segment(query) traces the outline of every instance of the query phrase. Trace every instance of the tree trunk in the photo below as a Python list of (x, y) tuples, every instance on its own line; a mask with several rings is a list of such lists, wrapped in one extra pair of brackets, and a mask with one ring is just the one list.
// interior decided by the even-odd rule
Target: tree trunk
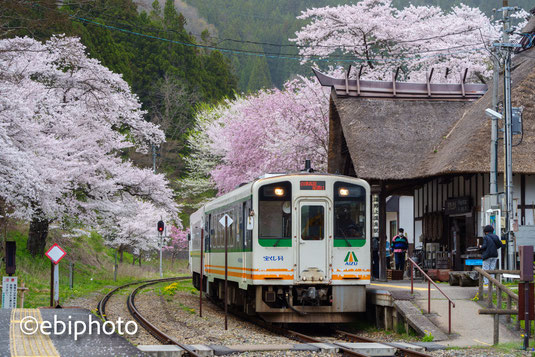
[(133, 261), (132, 265), (136, 265), (135, 264), (136, 259), (134, 254), (132, 254), (132, 257)]
[(140, 253), (138, 258), (139, 266), (141, 266), (141, 253)]
[(123, 254), (124, 250), (123, 246), (120, 246), (118, 250), (119, 254), (119, 262), (122, 263), (123, 263)]
[(30, 225), (27, 243), (27, 248), (30, 253), (34, 256), (43, 255), (46, 243), (46, 239), (48, 234), (49, 222), (46, 218), (44, 218), (34, 215), (30, 224)]

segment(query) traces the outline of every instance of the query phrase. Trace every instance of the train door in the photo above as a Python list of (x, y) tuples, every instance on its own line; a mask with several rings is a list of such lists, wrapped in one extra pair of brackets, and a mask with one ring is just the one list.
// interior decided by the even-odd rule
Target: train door
[(328, 279), (328, 261), (329, 251), (328, 247), (329, 239), (329, 226), (327, 217), (329, 217), (330, 205), (327, 200), (317, 199), (308, 199), (299, 201), (298, 206), (298, 251), (298, 281), (324, 280)]

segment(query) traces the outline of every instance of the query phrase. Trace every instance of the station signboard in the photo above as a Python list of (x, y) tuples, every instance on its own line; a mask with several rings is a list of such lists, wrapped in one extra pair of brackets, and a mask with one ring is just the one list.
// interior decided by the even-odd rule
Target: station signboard
[(2, 284), (2, 309), (16, 308), (17, 302), (17, 277), (3, 277)]

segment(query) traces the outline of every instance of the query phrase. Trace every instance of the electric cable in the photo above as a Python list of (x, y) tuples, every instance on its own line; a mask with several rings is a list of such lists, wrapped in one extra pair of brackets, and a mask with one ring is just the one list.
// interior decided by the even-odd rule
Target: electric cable
[[(230, 38), (222, 38), (214, 36), (207, 36), (210, 38), (219, 39), (220, 43), (228, 41), (229, 42), (279, 47), (302, 48), (333, 48), (340, 49), (346, 48), (349, 46), (329, 45), (315, 45), (281, 44), (276, 44), (267, 42), (246, 40), (241, 40)], [(160, 29), (132, 24), (126, 24), (111, 20), (118, 26), (112, 26), (100, 23), (94, 20), (68, 14), (66, 15), (78, 21), (87, 22), (91, 22), (97, 25), (110, 28), (114, 28), (123, 32), (130, 31), (131, 33), (145, 35), (123, 28), (126, 26), (146, 30), (160, 32), (171, 32), (181, 34), (179, 31), (171, 29)], [(368, 43), (368, 46), (382, 42), (395, 41), (395, 44), (406, 43), (412, 43), (431, 40), (470, 32), (480, 30), (480, 28), (473, 28), (447, 34), (443, 34), (424, 38), (405, 40), (401, 40), (385, 39)], [(249, 52), (257, 54), (277, 55), (286, 56), (294, 56), (298, 54), (278, 53), (272, 52), (232, 49), (215, 46), (202, 45), (190, 43), (199, 47), (208, 47), (223, 51), (238, 51)], [(461, 45), (446, 48), (425, 50), (414, 52), (415, 54), (424, 53), (447, 51), (454, 49), (477, 45), (480, 43)], [(63, 13), (61, 10), (53, 9), (31, 1), (29, 1), (30, 4), (50, 10)], [(324, 57), (319, 55), (297, 55), (303, 58), (314, 57)], [(354, 60), (355, 56), (343, 56), (337, 56), (343, 59), (348, 58)], [(110, 19), (116, 19), (99, 13), (98, 17), (102, 17)], [(202, 36), (202, 34), (191, 33), (196, 36)], [(408, 57), (409, 60), (416, 57)], [(167, 40), (160, 37), (159, 39)], [(365, 46), (359, 44), (360, 47)]]
[[(213, 50), (234, 54), (240, 54), (259, 57), (274, 58), (297, 60), (309, 60), (317, 62), (397, 62), (412, 59), (418, 59), (432, 57), (442, 57), (455, 54), (474, 52), (484, 49), (484, 47), (476, 47), (469, 49), (431, 55), (390, 58), (366, 58), (352, 57), (351, 59), (343, 58), (308, 58), (312, 56), (303, 55), (285, 54), (273, 53), (261, 51), (239, 50), (223, 48), (215, 46), (198, 44), (179, 41), (141, 33), (114, 26), (104, 24), (88, 19), (73, 16), (72, 18), (77, 21), (86, 23), (133, 35), (191, 47)], [(443, 49), (448, 51), (451, 49)]]

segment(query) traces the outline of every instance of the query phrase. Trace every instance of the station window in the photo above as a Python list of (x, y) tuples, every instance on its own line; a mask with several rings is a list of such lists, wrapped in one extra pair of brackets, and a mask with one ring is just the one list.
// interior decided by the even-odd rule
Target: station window
[(283, 182), (266, 185), (259, 188), (258, 236), (260, 245), (267, 247), (290, 247), (292, 234), (292, 207), (291, 203), (292, 193), (292, 187), (290, 182), (285, 181)]
[[(335, 246), (362, 246), (366, 237), (366, 191), (364, 187), (358, 185), (341, 182), (334, 183), (334, 228)], [(359, 239), (360, 242), (354, 241)]]

